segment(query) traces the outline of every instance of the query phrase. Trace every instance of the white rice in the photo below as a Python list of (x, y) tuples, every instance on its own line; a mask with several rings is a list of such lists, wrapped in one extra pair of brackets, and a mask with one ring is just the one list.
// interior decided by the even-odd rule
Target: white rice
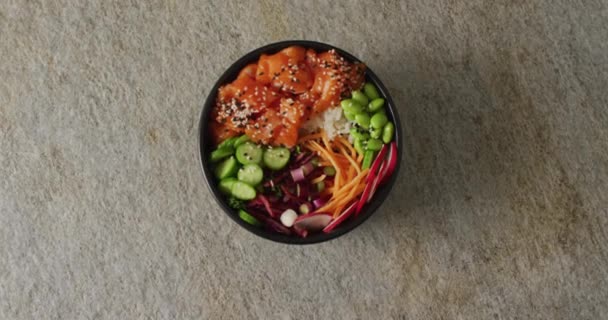
[(341, 107), (332, 107), (321, 113), (316, 115), (304, 124), (301, 129), (305, 132), (314, 132), (321, 128), (323, 128), (330, 140), (340, 134), (348, 134), (352, 124), (344, 117)]

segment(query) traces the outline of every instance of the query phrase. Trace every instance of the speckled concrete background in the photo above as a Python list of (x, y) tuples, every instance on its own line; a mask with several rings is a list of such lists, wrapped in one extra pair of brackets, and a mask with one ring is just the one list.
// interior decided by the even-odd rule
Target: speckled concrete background
[[(344, 2), (344, 7), (333, 1), (261, 1), (256, 3), (185, 1), (17, 1), (0, 1), (0, 319), (589, 319), (605, 318), (608, 313), (608, 4), (604, 1), (438, 1)], [(326, 41), (360, 56), (383, 78), (398, 104), (408, 142), (399, 183), (380, 211), (358, 230), (330, 243), (304, 247), (286, 246), (255, 238), (224, 216), (204, 186), (197, 158), (197, 119), (203, 101), (216, 78), (234, 60), (253, 48), (278, 40), (299, 38)]]

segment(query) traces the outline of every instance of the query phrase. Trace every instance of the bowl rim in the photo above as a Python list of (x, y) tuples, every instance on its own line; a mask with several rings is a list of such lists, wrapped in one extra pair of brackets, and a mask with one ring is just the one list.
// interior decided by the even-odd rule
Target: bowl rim
[(235, 210), (229, 207), (214, 182), (215, 178), (209, 166), (209, 162), (205, 155), (209, 153), (211, 148), (206, 145), (204, 136), (211, 109), (215, 101), (219, 87), (233, 80), (244, 66), (259, 59), (260, 54), (277, 52), (287, 47), (296, 45), (308, 48), (312, 48), (319, 52), (333, 49), (346, 59), (352, 62), (363, 62), (356, 57), (343, 49), (326, 43), (308, 40), (285, 40), (268, 44), (250, 51), (235, 61), (222, 73), (208, 93), (201, 110), (198, 129), (198, 154), (204, 180), (213, 197), (225, 214), (243, 228), (260, 237), (278, 243), (302, 245), (320, 243), (335, 239), (357, 228), (379, 209), (386, 199), (397, 179), (402, 160), (403, 138), (401, 124), (394, 102), (386, 87), (366, 63), (366, 81), (372, 82), (378, 89), (386, 101), (387, 111), (395, 126), (395, 135), (394, 140), (397, 144), (397, 153), (398, 161), (394, 172), (387, 183), (378, 188), (372, 201), (365, 206), (357, 218), (348, 222), (328, 233), (317, 233), (304, 238), (284, 235), (270, 232), (258, 227), (249, 224), (238, 217)]

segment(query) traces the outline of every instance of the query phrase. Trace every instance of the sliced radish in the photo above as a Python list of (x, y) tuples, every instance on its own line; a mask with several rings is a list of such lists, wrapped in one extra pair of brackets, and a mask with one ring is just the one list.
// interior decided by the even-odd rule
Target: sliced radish
[[(384, 167), (385, 162), (383, 162), (378, 171), (379, 171), (379, 173), (374, 179), (371, 184), (372, 184), (366, 203), (369, 203), (373, 197), (376, 191), (379, 184), (383, 177), (382, 174)], [(362, 200), (364, 199), (363, 197)]]
[(320, 230), (324, 228), (329, 224), (333, 217), (330, 214), (318, 212), (319, 213), (313, 213), (301, 216), (297, 218), (294, 224), (294, 228), (298, 228), (309, 231), (316, 231)]
[(397, 143), (393, 141), (390, 146), (390, 150), (387, 161), (388, 161), (388, 164), (385, 169), (383, 174), (384, 176), (381, 181), (380, 184), (381, 184), (385, 183), (395, 170), (397, 166), (397, 154)]
[(366, 186), (360, 198), (357, 203), (357, 206), (355, 212), (355, 217), (359, 214), (367, 200), (371, 191), (373, 183), (373, 179), (371, 182), (367, 182)]
[[(381, 170), (379, 170), (379, 176), (381, 176), (380, 181), (380, 185), (387, 181), (388, 177), (387, 175), (389, 164), (389, 158), (385, 159), (381, 166)], [(391, 156), (390, 149), (387, 157), (389, 157)]]
[(387, 181), (387, 174), (388, 172), (390, 159), (396, 155), (391, 146), (389, 146), (387, 155), (382, 164), (383, 168), (384, 169), (379, 170), (379, 175), (383, 176), (382, 177), (380, 181), (380, 185)]
[(345, 209), (342, 214), (341, 214), (324, 228), (322, 232), (330, 233), (333, 229), (339, 225), (349, 217), (350, 217), (355, 210), (357, 206), (358, 202), (356, 200), (355, 202)]
[(366, 180), (368, 183), (372, 181), (378, 173), (378, 169), (380, 165), (384, 160), (384, 158), (388, 150), (388, 146), (387, 145), (383, 145), (379, 152), (370, 169), (368, 176)]
[(388, 149), (387, 145), (383, 145), (377, 157), (373, 163), (366, 179), (366, 186), (359, 200), (355, 213), (355, 215), (358, 215), (367, 201), (369, 197), (371, 190), (373, 187), (373, 183), (376, 179), (380, 166), (383, 161)]

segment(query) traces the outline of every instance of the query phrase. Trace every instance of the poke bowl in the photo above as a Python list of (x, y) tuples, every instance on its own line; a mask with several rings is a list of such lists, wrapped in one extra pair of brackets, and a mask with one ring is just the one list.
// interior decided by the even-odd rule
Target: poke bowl
[(199, 125), (199, 152), (204, 178), (212, 194), (225, 213), (243, 228), (261, 237), (277, 242), (293, 244), (313, 244), (336, 238), (354, 229), (368, 219), (381, 205), (391, 190), (397, 178), (402, 147), (401, 126), (394, 103), (385, 86), (369, 67), (348, 52), (327, 44), (311, 41), (295, 40), (275, 43), (253, 50), (236, 61), (223, 73), (212, 88), (202, 108)]

